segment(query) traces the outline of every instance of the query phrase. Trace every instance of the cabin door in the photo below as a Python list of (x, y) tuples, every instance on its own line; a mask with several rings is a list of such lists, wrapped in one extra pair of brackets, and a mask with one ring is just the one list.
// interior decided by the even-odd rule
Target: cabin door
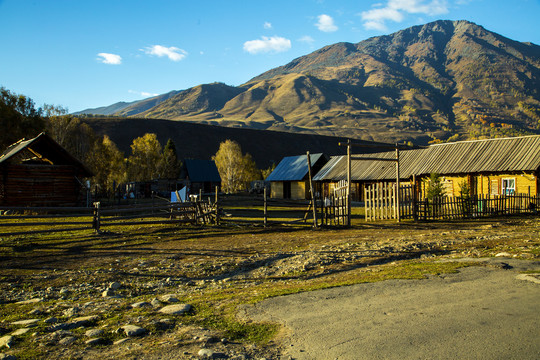
[(290, 199), (291, 197), (291, 182), (284, 182), (283, 185), (283, 198), (286, 199)]
[(478, 182), (476, 177), (472, 175), (468, 175), (468, 181), (470, 189), (471, 194), (469, 195), (474, 196), (478, 195)]

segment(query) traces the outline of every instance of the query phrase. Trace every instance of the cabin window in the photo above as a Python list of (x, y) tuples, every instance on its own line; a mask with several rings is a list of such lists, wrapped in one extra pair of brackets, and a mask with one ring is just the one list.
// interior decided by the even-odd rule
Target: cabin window
[(491, 180), (491, 184), (490, 191), (491, 195), (499, 195), (499, 183), (498, 179), (493, 179), (495, 180)]
[(507, 195), (511, 195), (515, 193), (515, 178), (503, 178), (502, 181), (502, 194)]

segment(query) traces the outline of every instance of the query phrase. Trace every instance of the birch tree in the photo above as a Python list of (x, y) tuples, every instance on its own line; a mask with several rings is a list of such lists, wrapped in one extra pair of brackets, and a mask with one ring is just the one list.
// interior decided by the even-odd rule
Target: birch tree
[(220, 144), (219, 149), (212, 159), (215, 162), (222, 180), (222, 190), (227, 193), (231, 193), (245, 190), (251, 181), (260, 178), (260, 172), (257, 168), (250, 154), (243, 155), (240, 146), (237, 142), (230, 140), (226, 140)]
[(144, 136), (134, 139), (131, 145), (132, 154), (128, 159), (128, 171), (129, 179), (133, 181), (140, 181), (156, 179), (159, 175), (159, 171), (158, 167), (160, 162), (162, 149), (155, 133), (146, 133)]

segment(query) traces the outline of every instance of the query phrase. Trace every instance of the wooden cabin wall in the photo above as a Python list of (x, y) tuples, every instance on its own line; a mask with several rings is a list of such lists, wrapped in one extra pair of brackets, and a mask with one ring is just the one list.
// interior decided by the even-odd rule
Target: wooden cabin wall
[(81, 184), (77, 181), (75, 168), (71, 166), (47, 165), (8, 165), (2, 168), (2, 188), (0, 194), (0, 204), (7, 206), (71, 206), (82, 205), (81, 200), (84, 195), (81, 190)]

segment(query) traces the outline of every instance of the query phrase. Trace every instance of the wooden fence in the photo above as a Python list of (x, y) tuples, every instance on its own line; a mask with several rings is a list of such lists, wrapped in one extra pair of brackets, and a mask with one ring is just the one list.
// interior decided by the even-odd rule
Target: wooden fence
[[(194, 224), (200, 224), (219, 223), (220, 218), (217, 203), (207, 202), (165, 203), (149, 205), (145, 204), (109, 207), (101, 207), (100, 202), (94, 203), (94, 208), (79, 207), (0, 207), (0, 236), (18, 235), (59, 232), (92, 229), (98, 232), (110, 227), (128, 225), (175, 224), (189, 223)], [(16, 227), (17, 231), (8, 231)]]
[[(399, 209), (400, 219), (428, 220), (445, 219), (458, 219), (528, 213), (537, 213), (540, 209), (540, 195), (533, 196), (526, 194), (519, 194), (492, 196), (482, 195), (464, 198), (460, 197), (441, 197), (430, 200), (426, 199), (416, 199), (413, 185), (400, 186), (399, 199)], [(398, 204), (395, 183), (380, 183), (365, 186), (365, 221), (386, 220), (397, 219)]]
[(512, 195), (505, 195), (493, 196), (481, 195), (467, 198), (457, 197), (442, 197), (431, 200), (425, 199), (417, 202), (416, 207), (416, 219), (421, 220), (452, 219), (457, 219), (483, 217), (517, 214), (536, 213), (540, 210), (540, 196), (537, 195), (533, 196), (526, 194), (514, 194)]
[(366, 221), (385, 220), (398, 219), (398, 210), (400, 219), (407, 218), (412, 218), (414, 211), (414, 191), (412, 185), (401, 185), (399, 192), (399, 202), (397, 195), (396, 187), (394, 183), (376, 183), (378, 184), (368, 185), (364, 188), (365, 204), (365, 217)]
[(323, 204), (321, 216), (321, 224), (327, 226), (346, 226), (348, 223), (348, 202), (346, 196), (333, 195), (323, 200)]
[[(223, 211), (222, 223), (237, 224), (266, 225), (313, 225), (313, 203), (308, 200), (275, 199), (269, 198), (263, 194), (263, 196), (256, 196), (244, 194), (234, 194), (220, 197), (220, 205)], [(318, 213), (321, 211), (320, 201), (316, 201), (316, 209)]]

